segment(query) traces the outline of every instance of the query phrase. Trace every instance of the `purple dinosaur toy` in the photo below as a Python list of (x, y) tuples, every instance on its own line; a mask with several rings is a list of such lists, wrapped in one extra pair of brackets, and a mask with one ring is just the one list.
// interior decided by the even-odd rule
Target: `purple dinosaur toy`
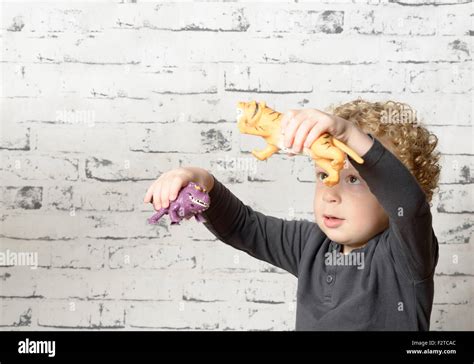
[(181, 189), (177, 197), (174, 201), (171, 201), (169, 207), (165, 208), (161, 208), (151, 217), (147, 220), (151, 224), (156, 224), (161, 217), (166, 214), (169, 214), (171, 220), (171, 224), (178, 224), (183, 218), (190, 219), (193, 215), (197, 221), (202, 222), (206, 222), (206, 221), (202, 214), (210, 205), (210, 199), (209, 195), (204, 188), (191, 181), (188, 185)]

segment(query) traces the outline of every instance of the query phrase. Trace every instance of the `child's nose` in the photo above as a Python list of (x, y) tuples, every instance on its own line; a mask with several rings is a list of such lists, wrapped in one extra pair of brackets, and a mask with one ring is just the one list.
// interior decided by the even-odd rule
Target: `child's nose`
[(341, 200), (340, 192), (338, 188), (337, 187), (339, 184), (332, 187), (326, 187), (324, 192), (323, 193), (323, 200), (328, 203), (335, 202), (335, 203), (339, 203)]

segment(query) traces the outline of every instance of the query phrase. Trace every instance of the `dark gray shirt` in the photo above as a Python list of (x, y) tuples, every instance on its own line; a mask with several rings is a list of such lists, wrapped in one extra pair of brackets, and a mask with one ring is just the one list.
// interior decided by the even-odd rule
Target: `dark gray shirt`
[[(365, 164), (359, 165), (349, 158), (389, 216), (389, 228), (373, 237), (364, 247), (353, 250), (349, 255), (356, 253), (364, 257), (362, 270), (360, 264), (338, 264), (328, 261), (328, 253), (337, 258), (342, 246), (328, 238), (314, 221), (288, 220), (265, 215), (244, 204), (214, 177), (215, 184), (210, 193), (211, 205), (204, 215), (208, 221), (204, 225), (220, 240), (259, 259), (286, 270), (298, 278), (296, 322), (296, 330), (428, 330), (433, 300), (434, 288), (433, 277), (438, 258), (438, 242), (433, 230), (430, 208), (422, 189), (410, 171), (388, 150), (375, 138), (374, 144), (363, 157)], [(401, 206), (403, 214), (398, 213)]]

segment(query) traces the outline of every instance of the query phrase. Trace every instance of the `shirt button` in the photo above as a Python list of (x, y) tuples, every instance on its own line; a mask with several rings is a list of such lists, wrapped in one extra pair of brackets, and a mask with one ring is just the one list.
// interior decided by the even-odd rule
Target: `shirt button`
[(326, 278), (326, 282), (329, 284), (333, 281), (333, 277), (332, 275), (328, 275)]

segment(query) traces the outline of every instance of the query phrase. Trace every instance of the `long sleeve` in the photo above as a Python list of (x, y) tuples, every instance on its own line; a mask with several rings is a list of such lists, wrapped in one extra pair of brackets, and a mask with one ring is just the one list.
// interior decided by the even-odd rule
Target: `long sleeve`
[(244, 204), (219, 181), (214, 177), (214, 186), (210, 193), (211, 203), (209, 208), (205, 211), (204, 215), (207, 221), (204, 225), (220, 240), (227, 244), (245, 252), (254, 257), (286, 270), (292, 274), (298, 277), (298, 269), (301, 256), (306, 243), (316, 232), (318, 239), (322, 242), (324, 235), (317, 225), (311, 221), (293, 220), (287, 220), (265, 215)]
[(356, 168), (384, 209), (389, 217), (389, 232), (391, 244), (388, 248), (396, 261), (415, 281), (420, 281), (432, 275), (438, 259), (438, 243), (432, 227), (432, 217), (429, 204), (423, 191), (416, 179), (400, 160), (387, 149), (375, 138), (369, 134), (375, 142), (363, 157), (364, 163), (360, 165), (349, 158), (352, 164)]

